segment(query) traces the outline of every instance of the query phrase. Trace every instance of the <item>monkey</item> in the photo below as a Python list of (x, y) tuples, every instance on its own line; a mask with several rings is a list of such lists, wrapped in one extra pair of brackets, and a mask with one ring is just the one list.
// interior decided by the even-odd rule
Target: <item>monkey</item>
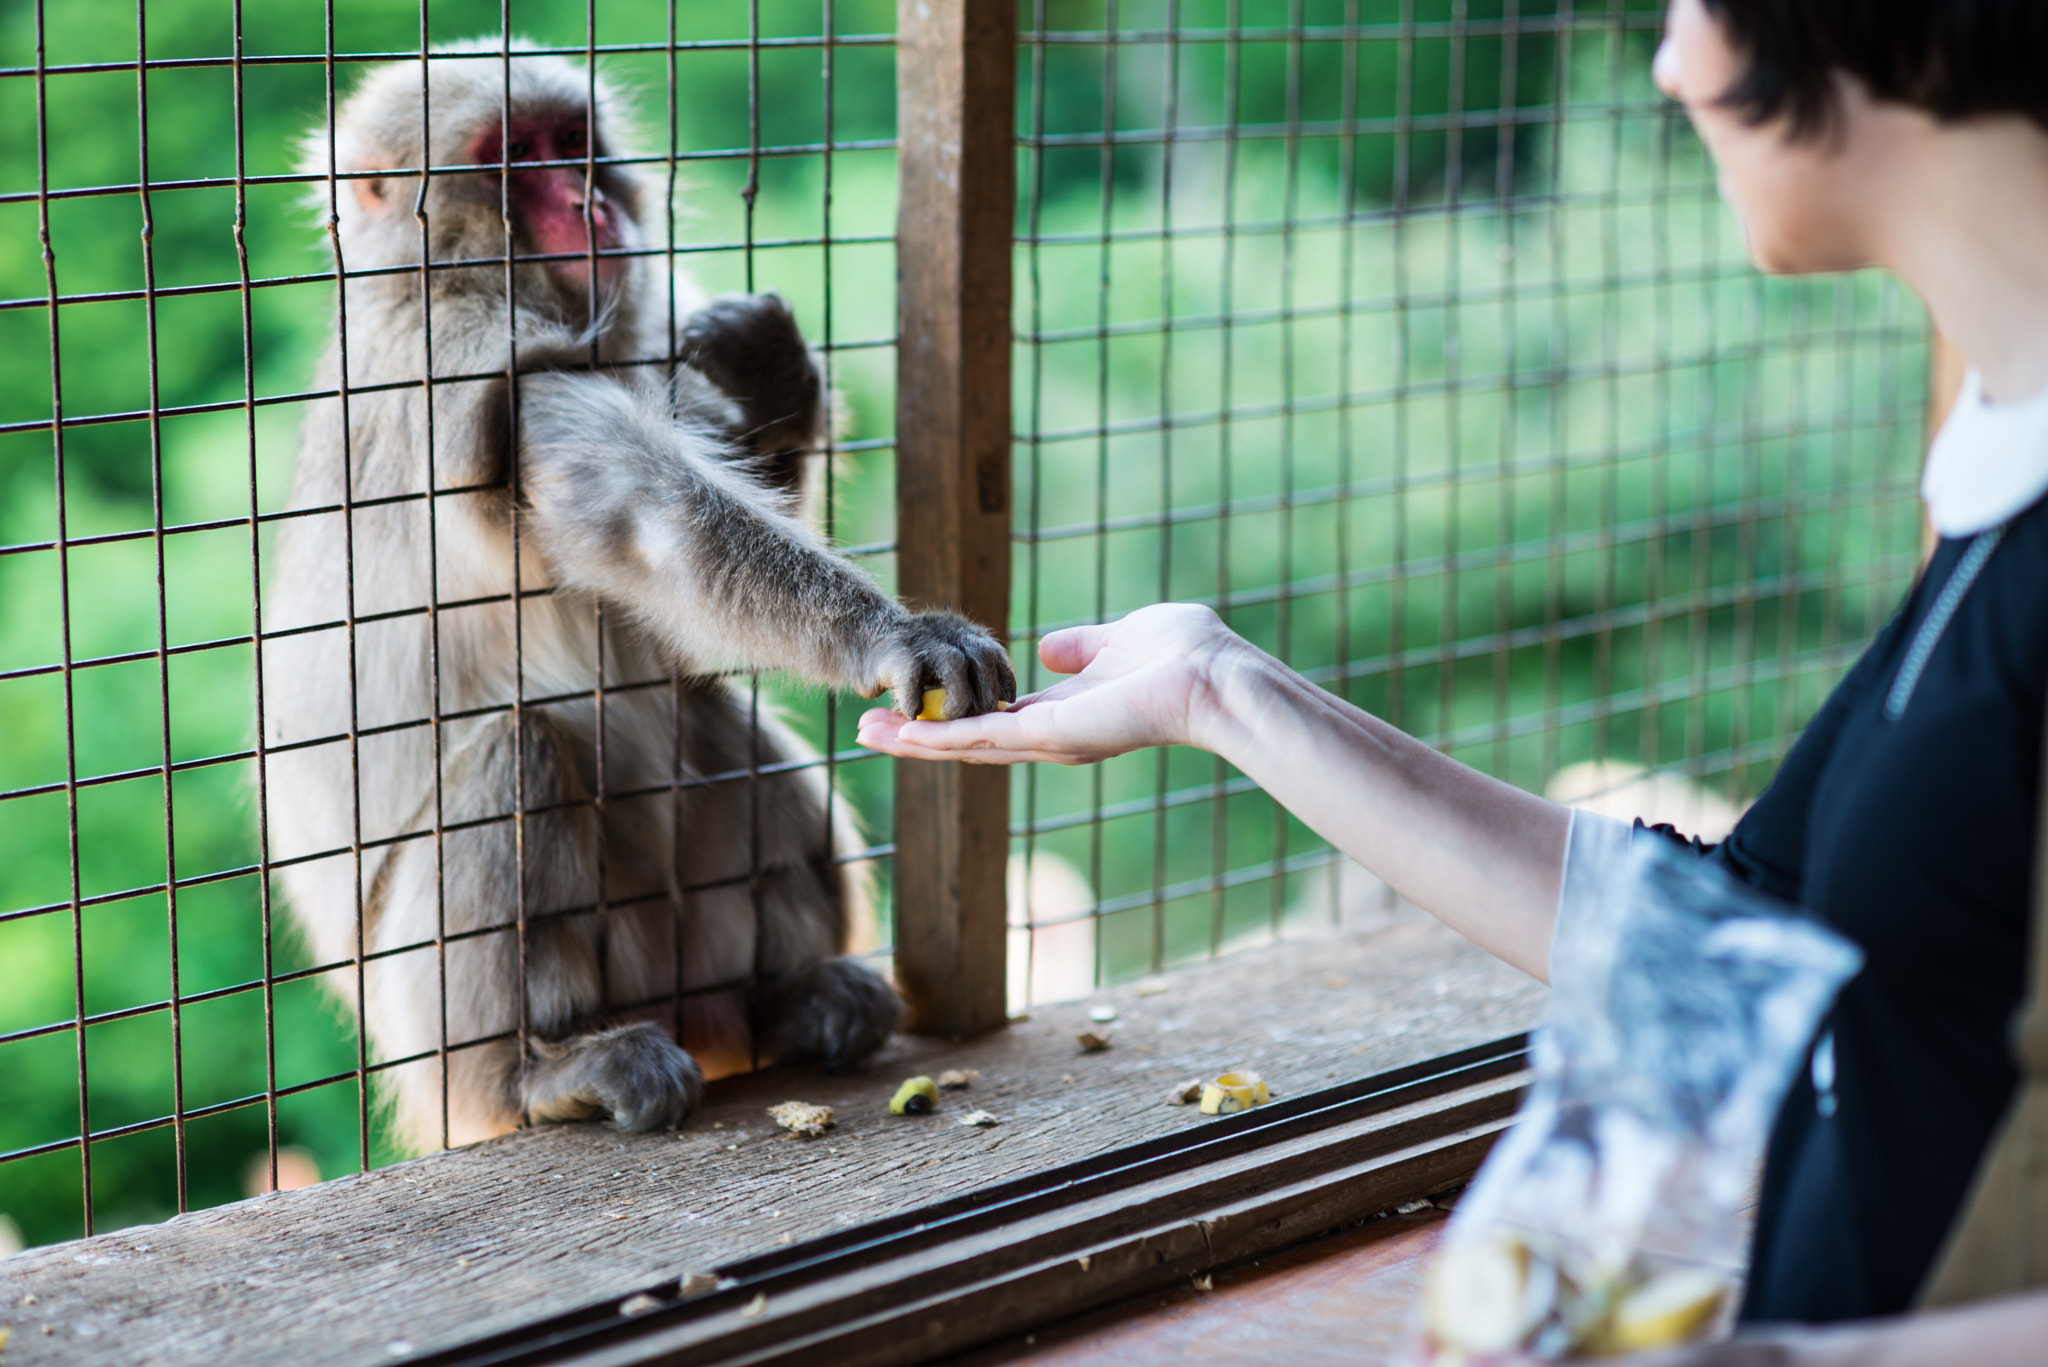
[(602, 71), (486, 39), (370, 71), (305, 144), (304, 165), (337, 259), (337, 314), (302, 425), (291, 491), (265, 575), (261, 639), (261, 813), (274, 882), (327, 987), (358, 1023), (398, 1140), (415, 1151), (493, 1136), (533, 1122), (602, 1119), (631, 1132), (678, 1125), (700, 1101), (705, 1078), (765, 1060), (851, 1066), (885, 1042), (902, 1010), (895, 988), (851, 953), (872, 911), (848, 856), (863, 847), (856, 824), (787, 726), (730, 679), (732, 670), (774, 670), (917, 710), (924, 689), (945, 688), (948, 717), (985, 713), (1016, 694), (1005, 645), (951, 611), (912, 612), (827, 546), (802, 512), (804, 463), (827, 437), (829, 396), (790, 307), (775, 294), (706, 296), (641, 230), (654, 191), (629, 157), (628, 111)]

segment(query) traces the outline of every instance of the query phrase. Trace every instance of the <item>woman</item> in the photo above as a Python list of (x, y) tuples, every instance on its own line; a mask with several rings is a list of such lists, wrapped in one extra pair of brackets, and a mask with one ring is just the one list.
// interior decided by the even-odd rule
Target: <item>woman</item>
[[(1836, 690), (1727, 843), (1704, 852), (1749, 882), (1812, 908), (1864, 948), (1867, 968), (1843, 994), (1772, 1135), (1744, 1320), (1821, 1324), (1900, 1314), (1925, 1276), (2015, 1081), (2005, 1033), (2021, 997), (2048, 656), (2048, 160), (2048, 7), (2039, 0), (1673, 0), (1654, 72), (1661, 90), (1683, 105), (1715, 159), (1758, 266), (1787, 274), (1883, 265), (1913, 289), (1975, 368), (1930, 457), (1923, 489), (1941, 543), (1906, 603)], [(874, 710), (861, 721), (862, 743), (909, 758), (1086, 763), (1148, 745), (1191, 744), (1225, 757), (1329, 841), (1478, 944), (1537, 977), (1545, 975), (1571, 812), (1470, 770), (1314, 686), (1234, 635), (1207, 608), (1161, 604), (1108, 624), (1053, 633), (1040, 644), (1045, 666), (1071, 678), (1001, 714), (935, 724)], [(1685, 1357), (1686, 1361), (2037, 1362), (2048, 1356), (2048, 1294), (1912, 1320), (1771, 1331)]]

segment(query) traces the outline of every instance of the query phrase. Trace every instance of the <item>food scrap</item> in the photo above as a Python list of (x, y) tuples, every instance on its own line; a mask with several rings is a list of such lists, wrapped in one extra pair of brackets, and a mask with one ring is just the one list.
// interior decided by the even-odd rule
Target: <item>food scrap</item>
[(1193, 1078), (1174, 1085), (1169, 1091), (1166, 1098), (1167, 1104), (1182, 1106), (1196, 1103), (1200, 1100), (1203, 1092), (1203, 1084), (1200, 1078)]
[(1110, 1047), (1111, 1041), (1108, 1032), (1083, 1031), (1076, 1034), (1075, 1038), (1077, 1044), (1083, 1052), (1090, 1053), (1103, 1051)]
[(958, 1122), (962, 1126), (985, 1128), (995, 1127), (999, 1123), (998, 1118), (986, 1110), (976, 1109), (963, 1116)]
[(1164, 979), (1158, 978), (1150, 978), (1138, 983), (1136, 989), (1138, 996), (1147, 997), (1161, 994), (1167, 992), (1170, 988), (1170, 983)]
[(1270, 1092), (1262, 1076), (1256, 1072), (1234, 1071), (1221, 1074), (1203, 1088), (1200, 1105), (1201, 1113), (1209, 1115), (1228, 1115), (1251, 1109), (1270, 1101)]
[(889, 1104), (890, 1113), (896, 1115), (926, 1115), (935, 1109), (937, 1102), (937, 1087), (929, 1076), (920, 1075), (905, 1080), (895, 1092)]
[(765, 1292), (756, 1294), (752, 1299), (740, 1312), (743, 1317), (752, 1319), (758, 1317), (766, 1310), (768, 1303), (768, 1298)]
[(686, 1273), (679, 1279), (678, 1296), (684, 1298), (691, 1298), (709, 1293), (718, 1289), (720, 1284), (720, 1279), (715, 1273), (704, 1271), (691, 1271)]
[(980, 1071), (976, 1069), (954, 1069), (944, 1071), (937, 1077), (937, 1086), (942, 1090), (961, 1090), (969, 1087), (980, 1077)]
[(664, 1306), (664, 1301), (645, 1292), (633, 1295), (622, 1302), (619, 1307), (619, 1313), (624, 1316), (632, 1317), (648, 1313)]
[(798, 1101), (788, 1101), (769, 1108), (767, 1114), (780, 1126), (796, 1135), (811, 1138), (819, 1137), (834, 1125), (834, 1113), (830, 1106), (814, 1105)]
[(1090, 1008), (1089, 1013), (1090, 1020), (1097, 1023), (1107, 1023), (1116, 1020), (1119, 1014), (1116, 1007), (1109, 1005), (1100, 1005)]

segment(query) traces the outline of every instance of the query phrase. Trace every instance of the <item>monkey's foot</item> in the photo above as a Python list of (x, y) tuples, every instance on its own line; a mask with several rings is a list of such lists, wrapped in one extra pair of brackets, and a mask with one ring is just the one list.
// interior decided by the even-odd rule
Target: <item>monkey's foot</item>
[(536, 1041), (531, 1047), (520, 1081), (522, 1106), (528, 1119), (536, 1123), (606, 1118), (621, 1131), (649, 1131), (676, 1126), (702, 1101), (703, 1076), (697, 1062), (654, 1023), (643, 1022), (557, 1041)]
[(864, 964), (848, 957), (823, 961), (800, 973), (780, 996), (781, 1011), (772, 1036), (773, 1054), (779, 1063), (820, 1062), (830, 1071), (857, 1063), (879, 1048), (896, 1028), (901, 1015), (901, 1002), (892, 986)]

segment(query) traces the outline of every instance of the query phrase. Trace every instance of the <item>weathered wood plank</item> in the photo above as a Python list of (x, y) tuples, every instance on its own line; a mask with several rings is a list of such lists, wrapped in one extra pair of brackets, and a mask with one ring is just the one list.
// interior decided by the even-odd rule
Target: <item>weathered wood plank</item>
[[(1078, 1004), (1035, 1010), (1030, 1020), (961, 1046), (901, 1038), (866, 1072), (836, 1078), (787, 1069), (715, 1083), (707, 1108), (677, 1134), (628, 1137), (590, 1126), (558, 1126), (174, 1220), (29, 1252), (0, 1262), (0, 1323), (12, 1328), (9, 1364), (292, 1362), (297, 1367), (394, 1360), (510, 1328), (697, 1269), (722, 1265), (908, 1208), (1209, 1122), (1160, 1101), (1171, 1082), (1240, 1064), (1261, 1069), (1286, 1096), (1467, 1047), (1529, 1026), (1540, 1008), (1541, 988), (1413, 912), (1345, 938), (1290, 943), (1175, 972), (1156, 996), (1127, 985)], [(890, 1118), (886, 1099), (902, 1076), (953, 1067), (982, 1069), (974, 1090), (947, 1094), (937, 1116)], [(791, 1097), (835, 1105), (840, 1125), (821, 1140), (785, 1139), (764, 1116), (765, 1106)], [(1094, 1003), (1119, 1009), (1110, 1051), (1081, 1055), (1072, 1041)], [(1003, 1123), (986, 1132), (954, 1123), (971, 1105), (990, 1109)]]
[[(899, 129), (897, 476), (899, 591), (915, 606), (957, 610), (1000, 634), (1007, 628), (1010, 590), (1010, 391), (1011, 243), (1015, 196), (1015, 0), (899, 0), (897, 53)], [(999, 769), (900, 762), (896, 768), (896, 962), (916, 1030), (959, 1038), (997, 1027), (1005, 1020), (1005, 868), (1008, 846), (1008, 775)]]

